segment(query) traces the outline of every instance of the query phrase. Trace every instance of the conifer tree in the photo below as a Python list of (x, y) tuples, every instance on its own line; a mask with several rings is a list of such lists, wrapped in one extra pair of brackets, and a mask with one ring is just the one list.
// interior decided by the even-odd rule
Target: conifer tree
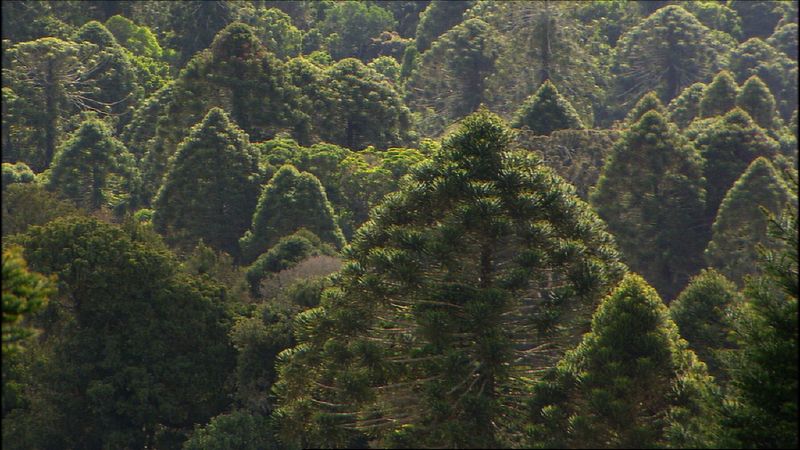
[(700, 103), (707, 86), (702, 83), (695, 83), (684, 89), (681, 94), (670, 102), (667, 108), (669, 112), (669, 117), (671, 121), (678, 125), (679, 128), (684, 129), (696, 118), (700, 115)]
[(728, 68), (735, 76), (738, 83), (742, 83), (751, 76), (756, 75), (766, 84), (775, 97), (782, 118), (787, 119), (798, 106), (798, 70), (797, 63), (787, 56), (759, 38), (751, 38), (741, 44), (731, 52)]
[(702, 224), (705, 198), (702, 176), (702, 161), (698, 154), (663, 116), (656, 111), (649, 111), (622, 136), (606, 162), (591, 200), (599, 214), (607, 222), (631, 268), (640, 273), (667, 299), (672, 299), (699, 267), (702, 259), (702, 250), (707, 240)]
[(603, 301), (594, 316), (591, 330), (576, 349), (567, 353), (562, 361), (537, 384), (529, 403), (532, 414), (529, 441), (531, 445), (546, 448), (627, 448), (692, 447), (704, 442), (708, 409), (704, 402), (714, 386), (704, 364), (698, 360), (679, 334), (658, 294), (639, 275), (629, 274), (612, 294)]
[(747, 79), (743, 85), (736, 99), (736, 106), (747, 112), (754, 121), (761, 127), (767, 129), (777, 129), (780, 125), (780, 119), (777, 112), (775, 99), (767, 86), (755, 75)]
[(655, 92), (650, 91), (641, 98), (631, 110), (630, 110), (625, 119), (625, 123), (631, 125), (639, 121), (646, 112), (653, 110), (665, 117), (667, 116), (667, 110), (659, 99)]
[[(42, 309), (47, 303), (48, 299), (54, 292), (54, 280), (36, 272), (28, 270), (27, 264), (22, 254), (22, 248), (15, 246), (3, 249), (2, 254), (2, 354), (4, 358), (13, 354), (18, 350), (22, 341), (34, 335), (35, 331), (28, 325), (23, 322), (26, 317)], [(6, 388), (4, 379), (3, 390), (5, 395)]]
[(719, 381), (726, 379), (727, 374), (723, 371), (721, 350), (731, 348), (728, 336), (731, 329), (734, 312), (741, 302), (741, 297), (735, 285), (723, 275), (713, 269), (705, 269), (691, 279), (688, 285), (669, 306), (670, 316), (678, 327), (681, 336), (688, 341), (689, 346), (708, 367), (709, 373)]
[(51, 174), (47, 185), (49, 189), (74, 202), (79, 206), (91, 211), (104, 207), (114, 209), (125, 207), (137, 193), (138, 173), (135, 164), (135, 159), (120, 141), (116, 139), (108, 125), (98, 118), (88, 118), (80, 126), (60, 148), (53, 161)]
[(770, 218), (770, 250), (764, 252), (760, 265), (764, 274), (748, 281), (744, 292), (746, 299), (735, 322), (733, 335), (739, 350), (735, 351), (727, 361), (727, 368), (731, 376), (729, 399), (722, 404), (724, 439), (719, 446), (742, 448), (796, 448), (798, 444), (798, 361), (796, 357), (798, 350), (798, 215), (796, 206), (786, 209), (779, 218)]
[(563, 181), (528, 152), (510, 152), (511, 132), (499, 118), (483, 110), (467, 117), (429, 162), (416, 165), (408, 182), (399, 192), (386, 196), (353, 240), (346, 263), (333, 290), (328, 290), (320, 306), (300, 314), (295, 322), (298, 345), (279, 355), (279, 412), (284, 418), (285, 439), (307, 446), (346, 445), (362, 433), (384, 445), (464, 447), (510, 445), (521, 438), (522, 400), (528, 387), (523, 374), (550, 364), (573, 341), (576, 323), (585, 324), (593, 305), (615, 284), (624, 270), (600, 221)]
[(439, 2), (431, 2), (426, 9), (419, 14), (420, 17), (415, 34), (415, 46), (420, 53), (426, 52), (437, 38), (458, 24), (463, 21), (463, 13), (467, 10), (475, 3), (474, 1), (456, 0), (457, 1)]
[(262, 191), (252, 218), (252, 225), (239, 241), (244, 261), (251, 261), (271, 248), (280, 238), (290, 235), (301, 228), (305, 228), (323, 240), (340, 248), (345, 244), (344, 238), (338, 225), (331, 205), (319, 180), (312, 174), (298, 171), (294, 166), (284, 165), (275, 174)]
[(726, 193), (754, 159), (760, 156), (772, 157), (777, 153), (779, 146), (764, 130), (754, 123), (747, 113), (738, 108), (704, 127), (695, 140), (695, 146), (700, 152), (705, 161), (703, 174), (706, 180), (706, 211), (705, 216), (706, 224), (710, 227), (716, 217), (719, 206)]
[(526, 127), (536, 134), (543, 135), (550, 135), (553, 131), (563, 129), (583, 129), (584, 127), (579, 116), (569, 101), (559, 94), (556, 86), (547, 79), (539, 88), (518, 110), (512, 125), (517, 128)]
[(767, 217), (762, 208), (773, 214), (778, 214), (788, 201), (797, 202), (796, 195), (792, 194), (784, 180), (766, 158), (760, 157), (753, 161), (724, 197), (712, 229), (712, 238), (706, 250), (706, 259), (709, 265), (715, 268), (737, 283), (741, 283), (747, 274), (752, 274), (757, 262), (757, 246), (767, 244)]
[(735, 107), (738, 91), (738, 87), (731, 73), (727, 71), (720, 71), (706, 88), (699, 106), (700, 108), (700, 116), (705, 118), (719, 115), (723, 115)]
[(218, 108), (212, 108), (201, 122), (194, 126), (171, 160), (161, 188), (154, 202), (153, 225), (160, 231), (175, 241), (192, 246), (201, 238), (215, 249), (224, 251), (232, 255), (238, 255), (238, 239), (248, 227), (257, 198), (260, 175), (256, 158), (250, 146), (248, 136), (231, 121), (225, 112)]

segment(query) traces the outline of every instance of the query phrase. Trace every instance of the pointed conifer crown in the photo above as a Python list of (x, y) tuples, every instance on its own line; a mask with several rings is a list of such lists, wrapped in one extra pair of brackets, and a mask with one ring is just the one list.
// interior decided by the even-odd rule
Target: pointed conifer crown
[(117, 46), (117, 41), (113, 34), (100, 22), (93, 20), (83, 25), (76, 33), (75, 38), (80, 41), (87, 41), (97, 45), (103, 48)]
[(750, 115), (744, 110), (738, 107), (733, 109), (724, 115), (721, 119), (721, 123), (727, 126), (735, 126), (743, 128), (749, 128), (757, 126)]
[(263, 51), (263, 46), (257, 36), (253, 28), (246, 24), (239, 22), (233, 22), (217, 33), (210, 47), (212, 53), (216, 59), (248, 59)]
[(526, 100), (516, 113), (512, 126), (519, 127), (526, 126), (536, 134), (549, 135), (553, 131), (561, 129), (583, 129), (584, 125), (571, 103), (559, 93), (556, 87), (550, 80), (546, 80), (533, 95)]
[(760, 126), (767, 128), (771, 128), (776, 125), (777, 113), (775, 99), (767, 85), (755, 74), (745, 81), (737, 97), (736, 102), (737, 106), (747, 111)]
[(626, 117), (625, 121), (630, 124), (634, 123), (640, 119), (647, 111), (656, 111), (666, 116), (667, 112), (663, 104), (654, 91), (650, 91), (641, 98), (629, 112)]
[(702, 117), (709, 117), (717, 115), (721, 115), (725, 113), (735, 106), (736, 98), (738, 94), (738, 87), (732, 74), (726, 70), (721, 70), (713, 79), (711, 83), (707, 86), (700, 104), (700, 109)]

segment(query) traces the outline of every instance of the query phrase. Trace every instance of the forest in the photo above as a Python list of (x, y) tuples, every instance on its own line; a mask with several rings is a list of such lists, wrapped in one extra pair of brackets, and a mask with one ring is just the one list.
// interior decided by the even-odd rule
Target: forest
[(316, 448), (798, 448), (798, 2), (742, 0), (194, 1), (2, 1), (2, 447), (11, 450), (254, 450)]

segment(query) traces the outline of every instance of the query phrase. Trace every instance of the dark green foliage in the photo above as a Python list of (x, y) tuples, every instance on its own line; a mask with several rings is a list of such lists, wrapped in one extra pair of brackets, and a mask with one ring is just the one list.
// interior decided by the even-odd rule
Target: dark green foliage
[(694, 149), (658, 111), (649, 111), (621, 137), (607, 161), (591, 199), (600, 216), (606, 221), (631, 269), (640, 273), (667, 299), (674, 298), (693, 273), (700, 268), (703, 247), (708, 239), (703, 227), (703, 213), (705, 205), (705, 193), (702, 176), (702, 160)]
[(432, 1), (420, 14), (419, 19), (419, 23), (416, 29), (415, 37), (416, 41), (415, 46), (419, 52), (424, 53), (430, 48), (432, 43), (440, 36), (463, 21), (463, 13), (473, 5), (474, 1), (455, 0), (457, 1)]
[(667, 108), (669, 112), (669, 117), (671, 121), (678, 125), (679, 128), (684, 129), (696, 118), (700, 116), (700, 104), (707, 86), (702, 83), (695, 83), (684, 89), (679, 96), (673, 99), (669, 104)]
[(319, 180), (312, 174), (305, 172), (301, 173), (292, 165), (285, 165), (278, 170), (268, 184), (264, 186), (252, 217), (252, 225), (239, 241), (244, 261), (251, 261), (272, 247), (281, 237), (290, 235), (301, 228), (305, 228), (323, 240), (340, 248), (345, 244), (344, 238), (336, 222), (333, 210)]
[(742, 38), (747, 39), (753, 37), (766, 37), (770, 35), (775, 28), (782, 16), (782, 12), (778, 5), (782, 2), (770, 1), (742, 0), (729, 0), (727, 5), (737, 13), (742, 22)]
[(47, 188), (72, 201), (77, 205), (89, 211), (105, 208), (119, 211), (131, 203), (131, 196), (137, 194), (138, 173), (135, 164), (135, 158), (127, 150), (124, 145), (113, 136), (112, 131), (104, 122), (96, 118), (88, 118), (80, 126), (59, 149), (54, 158)]
[(709, 117), (723, 115), (735, 107), (738, 93), (738, 87), (730, 72), (726, 71), (722, 71), (716, 75), (712, 81), (706, 88), (699, 106), (700, 112), (700, 117)]
[(17, 183), (9, 186), (2, 191), (2, 233), (3, 237), (25, 232), (31, 225), (42, 225), (56, 218), (66, 216), (78, 214), (75, 205), (70, 202), (59, 199), (52, 193), (48, 191), (41, 185), (37, 183)]
[(631, 125), (639, 121), (643, 115), (649, 111), (656, 111), (663, 116), (667, 117), (667, 110), (661, 102), (655, 92), (651, 91), (642, 97), (628, 113), (625, 118), (625, 123)]
[(772, 164), (766, 158), (760, 157), (753, 161), (724, 197), (713, 226), (713, 235), (706, 251), (706, 258), (709, 265), (715, 268), (737, 283), (741, 283), (746, 275), (754, 273), (758, 254), (756, 247), (767, 244), (767, 217), (762, 208), (772, 214), (776, 214), (782, 210), (787, 201), (792, 201), (796, 206), (797, 198), (789, 189)]
[(736, 106), (742, 109), (749, 114), (754, 121), (761, 127), (767, 129), (775, 129), (779, 127), (781, 123), (780, 119), (777, 113), (775, 100), (768, 88), (758, 77), (754, 75), (747, 80), (743, 85), (736, 99)]
[(518, 110), (512, 125), (517, 128), (526, 127), (535, 134), (550, 135), (553, 131), (563, 129), (584, 129), (583, 123), (570, 102), (560, 95), (556, 87), (548, 80), (543, 83), (535, 93)]
[[(333, 288), (325, 293), (320, 307), (303, 312), (294, 319), (298, 346), (279, 354), (279, 412), (285, 419), (283, 431), (289, 440), (303, 446), (346, 446), (363, 431), (380, 446), (397, 443), (399, 433), (405, 446), (494, 447), (520, 442), (522, 422), (517, 414), (529, 385), (519, 374), (545, 366), (574, 341), (572, 331), (584, 324), (598, 299), (621, 277), (624, 268), (617, 260), (610, 237), (591, 210), (571, 193), (571, 188), (527, 152), (510, 152), (511, 132), (500, 119), (484, 110), (467, 117), (429, 162), (414, 166), (413, 175), (398, 193), (386, 197), (352, 241), (347, 261)], [(554, 354), (537, 354), (537, 346), (549, 342)]]
[(787, 23), (775, 29), (775, 32), (767, 39), (767, 43), (773, 47), (785, 53), (788, 57), (797, 61), (798, 53), (798, 23)]
[(702, 24), (691, 14), (678, 5), (670, 5), (658, 10), (622, 36), (618, 42), (616, 60), (614, 70), (617, 94), (626, 98), (636, 98), (648, 91), (655, 91), (664, 104), (676, 97), (686, 87), (705, 78), (719, 69), (721, 53), (719, 47), (723, 47), (711, 30)]
[[(34, 335), (34, 330), (22, 323), (26, 317), (42, 309), (46, 304), (48, 299), (54, 292), (54, 280), (35, 272), (29, 271), (20, 247), (10, 247), (2, 251), (2, 352), (4, 359), (19, 350), (20, 342)], [(4, 394), (5, 392), (5, 376), (4, 378)], [(3, 409), (5, 416), (5, 401)]]
[(730, 35), (731, 37), (739, 39), (742, 33), (741, 25), (742, 21), (737, 12), (721, 2), (693, 1), (676, 2), (690, 12), (702, 23), (710, 28)]
[(277, 441), (273, 434), (274, 422), (271, 418), (241, 410), (230, 413), (216, 416), (206, 425), (202, 427), (197, 427), (192, 435), (182, 446), (182, 450), (227, 450), (231, 449), (244, 450), (275, 450), (284, 448)]
[(693, 447), (704, 442), (703, 432), (710, 421), (709, 410), (704, 404), (713, 387), (713, 380), (679, 334), (658, 294), (640, 276), (630, 274), (626, 277), (615, 291), (601, 303), (592, 321), (592, 328), (576, 349), (568, 352), (556, 368), (550, 371), (535, 388), (529, 405), (532, 422), (529, 445), (546, 448), (626, 448)]
[(765, 82), (776, 99), (781, 116), (785, 119), (789, 117), (792, 111), (797, 108), (797, 96), (798, 74), (797, 63), (759, 38), (752, 38), (742, 43), (731, 52), (728, 69), (735, 75), (737, 82), (742, 83), (751, 76), (755, 75)]
[(773, 157), (778, 150), (778, 143), (769, 137), (764, 130), (754, 123), (747, 113), (739, 109), (735, 109), (724, 116), (707, 124), (695, 140), (695, 144), (705, 161), (703, 174), (706, 180), (706, 223), (710, 226), (716, 216), (720, 204), (726, 193), (745, 170), (750, 163), (759, 156)]
[(395, 24), (393, 16), (390, 12), (377, 5), (364, 2), (335, 2), (332, 7), (325, 12), (325, 18), (320, 25), (320, 29), (328, 38), (328, 50), (332, 57), (337, 60), (350, 57), (354, 57), (364, 60), (370, 59), (367, 50), (371, 43), (371, 39), (377, 37), (381, 32), (392, 29)]
[(709, 373), (718, 380), (726, 380), (727, 374), (723, 371), (721, 351), (732, 347), (727, 337), (731, 329), (734, 310), (740, 306), (741, 298), (735, 285), (723, 275), (712, 269), (705, 269), (691, 279), (688, 285), (669, 306), (670, 316), (678, 327), (681, 336), (688, 341), (689, 346), (708, 367)]
[(3, 191), (8, 186), (15, 183), (30, 183), (34, 181), (35, 175), (28, 165), (23, 162), (18, 162), (14, 164), (4, 162), (2, 165), (2, 187)]
[(171, 239), (184, 245), (192, 245), (201, 238), (214, 248), (235, 255), (239, 254), (238, 239), (248, 228), (256, 202), (261, 179), (256, 158), (250, 146), (247, 135), (234, 124), (222, 110), (215, 108), (209, 111), (205, 118), (192, 129), (171, 160), (163, 185), (154, 202), (153, 224), (158, 231), (164, 233)]
[[(234, 357), (226, 338), (225, 315), (220, 301), (225, 296), (221, 286), (175, 273), (175, 260), (162, 248), (132, 240), (122, 229), (91, 219), (59, 219), (43, 227), (35, 227), (20, 240), (32, 269), (59, 277), (59, 294), (51, 300), (47, 315), (51, 318), (44, 332), (49, 350), (46, 359), (33, 377), (34, 388), (28, 393), (39, 407), (12, 411), (13, 421), (4, 416), (3, 442), (14, 448), (139, 448), (152, 445), (159, 429), (178, 431), (195, 423), (203, 423), (227, 404), (225, 384)], [(41, 418), (48, 420), (38, 433), (24, 434), (25, 424)]]
[(765, 275), (749, 280), (745, 291), (746, 300), (734, 326), (734, 339), (740, 350), (734, 352), (728, 361), (732, 389), (728, 401), (722, 405), (726, 435), (720, 446), (743, 448), (794, 448), (798, 446), (798, 406), (798, 360), (792, 356), (798, 353), (798, 246), (797, 207), (795, 206), (778, 218), (771, 218), (770, 234), (772, 250), (765, 252), (761, 265)]
[(196, 53), (205, 49), (211, 44), (216, 34), (234, 20), (232, 8), (234, 4), (220, 0), (211, 0), (209, 1), (186, 1), (171, 3), (169, 22), (170, 28), (174, 30), (170, 44), (179, 51), (178, 65), (182, 66), (193, 57)]

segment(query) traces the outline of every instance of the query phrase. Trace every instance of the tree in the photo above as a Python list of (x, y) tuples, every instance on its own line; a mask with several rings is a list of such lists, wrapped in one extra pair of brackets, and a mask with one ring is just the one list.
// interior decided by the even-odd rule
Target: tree
[(706, 223), (710, 226), (713, 222), (723, 198), (734, 183), (753, 160), (760, 156), (771, 158), (778, 152), (778, 144), (766, 134), (764, 130), (757, 126), (745, 112), (739, 109), (735, 109), (704, 127), (695, 141), (695, 146), (705, 160), (703, 174), (706, 180)]
[(441, 2), (433, 1), (419, 14), (419, 22), (416, 29), (415, 36), (415, 46), (420, 53), (426, 52), (437, 38), (463, 21), (463, 13), (469, 9), (476, 2), (470, 1), (455, 1)]
[(780, 212), (788, 200), (797, 203), (797, 196), (793, 195), (772, 164), (765, 157), (759, 157), (753, 161), (728, 192), (723, 200), (712, 229), (713, 234), (706, 250), (706, 258), (709, 265), (715, 268), (737, 283), (742, 283), (745, 275), (752, 274), (757, 262), (757, 247), (765, 245), (767, 241), (767, 218), (762, 208), (773, 214)]
[(193, 245), (201, 238), (215, 249), (224, 251), (232, 255), (238, 255), (238, 238), (247, 230), (256, 202), (260, 177), (256, 156), (252, 152), (247, 135), (232, 122), (224, 111), (218, 108), (212, 108), (201, 122), (194, 126), (171, 160), (164, 182), (154, 202), (153, 223), (156, 229), (179, 243)]
[(651, 110), (656, 111), (663, 116), (667, 118), (667, 110), (658, 98), (658, 96), (652, 91), (642, 97), (628, 113), (625, 118), (625, 123), (632, 125), (633, 124), (639, 121), (644, 114)]
[(15, 183), (3, 189), (2, 208), (2, 236), (5, 237), (24, 232), (32, 225), (42, 225), (56, 218), (66, 216), (78, 214), (75, 205), (68, 201), (57, 198), (54, 194), (48, 191), (40, 183)]
[(617, 260), (610, 237), (588, 206), (576, 198), (566, 184), (527, 152), (509, 152), (511, 132), (497, 116), (482, 110), (467, 117), (428, 163), (417, 164), (408, 183), (372, 211), (371, 220), (361, 227), (347, 254), (349, 258), (332, 290), (327, 290), (320, 307), (302, 312), (295, 320), (298, 345), (279, 354), (279, 408), (287, 440), (305, 445), (346, 445), (366, 431), (381, 445), (429, 446), (498, 446), (520, 441), (519, 420), (499, 420), (500, 416), (519, 418), (527, 383), (516, 375), (548, 365), (570, 342), (596, 302), (620, 278), (624, 268)]
[[(159, 437), (205, 421), (220, 411), (227, 403), (225, 383), (233, 363), (233, 353), (226, 337), (228, 319), (223, 307), (224, 289), (206, 280), (184, 276), (175, 272), (176, 261), (163, 247), (136, 240), (120, 228), (88, 218), (57, 219), (43, 227), (34, 227), (20, 241), (24, 248), (24, 255), (33, 270), (58, 276), (60, 292), (49, 301), (43, 344), (47, 356), (34, 377), (30, 395), (36, 396), (38, 406), (12, 411), (14, 419), (4, 418), (4, 425), (10, 425), (9, 436), (4, 428), (4, 443), (10, 442), (13, 448), (72, 448), (89, 447), (140, 448), (155, 446)], [(34, 433), (24, 433), (20, 426), (39, 414), (47, 414), (45, 425)]]
[(771, 250), (764, 252), (760, 265), (764, 274), (748, 281), (745, 291), (745, 301), (735, 322), (733, 335), (738, 348), (727, 361), (732, 388), (727, 401), (722, 405), (724, 440), (720, 446), (734, 446), (742, 448), (773, 448), (794, 447), (798, 445), (797, 419), (798, 373), (798, 359), (786, 357), (798, 352), (798, 252), (797, 208), (788, 209), (778, 218), (770, 218)]
[(305, 228), (327, 242), (341, 248), (345, 243), (344, 238), (336, 222), (333, 210), (319, 180), (312, 174), (305, 172), (301, 173), (292, 165), (285, 165), (278, 170), (261, 192), (252, 220), (252, 225), (239, 242), (244, 260), (251, 261), (271, 248), (281, 237), (289, 235), (301, 228)]
[(611, 295), (604, 299), (593, 318), (591, 331), (585, 335), (579, 346), (566, 354), (563, 360), (536, 385), (529, 403), (532, 424), (529, 444), (546, 448), (615, 448), (690, 447), (705, 443), (704, 430), (710, 420), (708, 407), (705, 403), (713, 388), (713, 380), (679, 334), (658, 294), (639, 275), (629, 274)]
[(4, 358), (16, 352), (21, 342), (34, 335), (35, 331), (23, 322), (27, 317), (43, 308), (47, 303), (48, 299), (54, 292), (54, 280), (35, 272), (29, 271), (20, 247), (10, 247), (2, 251), (2, 300), (3, 304), (2, 353)]
[(252, 27), (256, 31), (261, 42), (267, 50), (282, 59), (296, 56), (302, 51), (302, 31), (295, 27), (290, 16), (276, 8), (257, 9), (240, 9), (238, 18)]
[(224, 450), (234, 448), (242, 450), (276, 450), (282, 448), (273, 435), (275, 426), (271, 418), (241, 410), (214, 417), (206, 426), (197, 427), (192, 435), (182, 446), (182, 450)]
[(561, 129), (583, 129), (584, 127), (579, 116), (568, 100), (561, 96), (555, 86), (549, 80), (544, 82), (536, 92), (520, 107), (512, 124), (515, 127), (527, 127), (536, 134), (545, 135), (550, 135), (553, 131)]
[(771, 130), (778, 128), (781, 124), (781, 120), (777, 112), (775, 99), (767, 86), (755, 75), (747, 79), (742, 87), (736, 99), (736, 105), (749, 114), (756, 124), (763, 128)]
[(725, 53), (720, 47), (724, 47), (710, 30), (699, 22), (695, 17), (678, 5), (669, 5), (658, 10), (622, 36), (617, 44), (616, 61), (612, 72), (616, 77), (616, 93), (622, 101), (628, 98), (636, 99), (646, 92), (655, 90), (662, 102), (667, 103), (678, 95), (686, 87), (701, 80), (720, 69), (720, 59)]
[(754, 1), (730, 0), (727, 5), (736, 12), (742, 21), (742, 33), (744, 39), (755, 37), (761, 37), (766, 38), (776, 27), (776, 25), (782, 16), (782, 12), (778, 7), (779, 2), (767, 1)]
[(53, 161), (51, 172), (47, 188), (72, 201), (78, 206), (90, 211), (106, 207), (118, 211), (130, 204), (137, 194), (138, 175), (134, 158), (120, 141), (116, 139), (108, 125), (98, 118), (88, 118), (80, 126), (59, 149)]
[(590, 198), (598, 213), (607, 223), (631, 269), (640, 273), (667, 299), (673, 299), (692, 274), (700, 268), (703, 247), (707, 239), (702, 220), (705, 202), (702, 173), (702, 160), (698, 154), (663, 116), (656, 111), (649, 111), (635, 124), (623, 134), (606, 162), (597, 185)]
[(700, 110), (700, 117), (709, 117), (723, 115), (732, 109), (736, 106), (736, 100), (739, 90), (737, 85), (729, 71), (720, 71), (714, 78), (705, 90), (699, 106)]
[(2, 188), (5, 192), (6, 187), (15, 183), (30, 183), (34, 181), (35, 174), (33, 172), (24, 162), (18, 162), (14, 164), (4, 162), (2, 165)]
[(684, 89), (679, 96), (673, 99), (669, 104), (667, 108), (669, 112), (669, 117), (672, 122), (678, 125), (679, 128), (684, 129), (696, 118), (700, 116), (700, 104), (707, 86), (702, 83), (695, 83)]
[(796, 61), (798, 54), (798, 23), (787, 23), (775, 29), (775, 32), (767, 39), (767, 43), (776, 49), (781, 51), (789, 57)]
[(778, 102), (778, 107), (782, 117), (786, 120), (797, 107), (797, 96), (798, 72), (797, 63), (759, 38), (752, 38), (740, 44), (731, 52), (728, 68), (735, 76), (738, 83), (742, 83), (751, 76), (756, 75), (766, 83)]
[(183, 67), (196, 53), (205, 49), (211, 44), (218, 32), (234, 20), (234, 4), (219, 0), (210, 1), (189, 1), (173, 3), (169, 11), (169, 28), (175, 32), (171, 36), (170, 43), (179, 53), (179, 58), (177, 62), (177, 67)]
[(674, 301), (669, 304), (670, 316), (677, 326), (681, 336), (688, 341), (689, 346), (708, 367), (709, 373), (719, 381), (727, 380), (727, 375), (723, 369), (721, 352), (732, 347), (727, 337), (731, 329), (735, 309), (739, 307), (742, 300), (735, 284), (713, 269), (705, 269), (692, 278), (687, 286)]
[(368, 57), (367, 51), (371, 43), (371, 39), (377, 37), (381, 32), (390, 30), (396, 25), (392, 13), (377, 5), (364, 2), (335, 2), (332, 7), (325, 12), (325, 17), (319, 27), (323, 34), (328, 36), (328, 51), (335, 60), (352, 57), (367, 61)]

